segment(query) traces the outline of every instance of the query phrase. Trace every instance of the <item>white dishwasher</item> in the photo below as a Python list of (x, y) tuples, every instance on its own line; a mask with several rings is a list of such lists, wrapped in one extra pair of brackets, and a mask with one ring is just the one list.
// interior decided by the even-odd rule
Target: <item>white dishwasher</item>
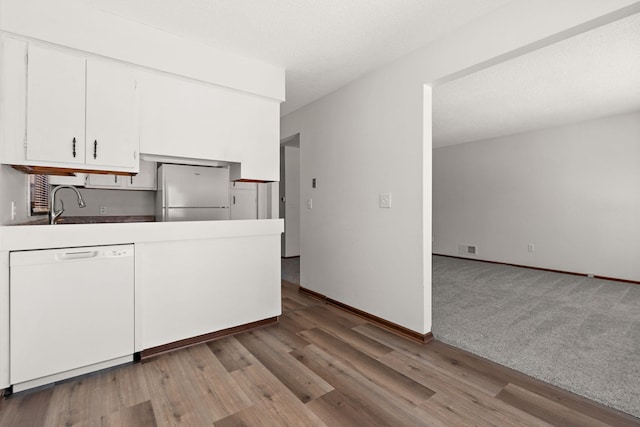
[(134, 245), (107, 246), (21, 251), (10, 252), (10, 379), (14, 392), (126, 362), (133, 359), (134, 346)]

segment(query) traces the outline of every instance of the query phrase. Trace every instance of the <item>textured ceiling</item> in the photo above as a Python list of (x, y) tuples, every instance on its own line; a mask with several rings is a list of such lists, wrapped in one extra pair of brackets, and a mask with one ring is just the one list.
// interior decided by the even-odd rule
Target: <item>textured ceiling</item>
[(636, 14), (470, 75), (434, 88), (433, 95), (433, 138), (435, 147), (486, 139), (640, 110), (640, 14)]
[(508, 2), (508, 0), (257, 0), (82, 0), (92, 7), (233, 53), (257, 59), (286, 69), (287, 99), (280, 113), (284, 115), (331, 92), (373, 69), (399, 58)]

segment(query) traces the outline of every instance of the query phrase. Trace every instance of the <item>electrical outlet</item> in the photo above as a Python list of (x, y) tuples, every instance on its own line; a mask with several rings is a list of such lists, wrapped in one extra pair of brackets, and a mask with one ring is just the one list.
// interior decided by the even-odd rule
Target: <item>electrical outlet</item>
[(528, 246), (528, 252), (533, 253), (535, 252), (535, 245), (533, 243), (529, 243)]
[(391, 208), (392, 199), (391, 197), (391, 193), (380, 193), (379, 198), (379, 207), (382, 208)]
[(310, 197), (308, 200), (307, 198), (307, 209), (312, 209), (313, 207), (313, 201)]
[(16, 218), (16, 205), (14, 201), (12, 201), (11, 204), (11, 219), (13, 222)]
[(99, 211), (100, 215), (107, 215), (108, 211), (107, 207), (105, 206), (100, 206)]

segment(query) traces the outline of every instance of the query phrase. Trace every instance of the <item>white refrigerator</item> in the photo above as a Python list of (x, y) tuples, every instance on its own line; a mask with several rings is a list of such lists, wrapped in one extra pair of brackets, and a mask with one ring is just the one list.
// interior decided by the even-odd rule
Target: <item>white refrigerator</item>
[(156, 195), (156, 221), (191, 221), (214, 220), (230, 220), (229, 168), (223, 167), (213, 167), (164, 164), (158, 168), (158, 191)]

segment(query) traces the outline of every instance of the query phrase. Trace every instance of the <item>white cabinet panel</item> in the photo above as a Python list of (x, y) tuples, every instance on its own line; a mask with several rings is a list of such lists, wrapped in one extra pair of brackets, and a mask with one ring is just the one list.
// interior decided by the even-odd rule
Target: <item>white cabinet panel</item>
[(84, 164), (85, 132), (85, 58), (59, 51), (30, 45), (28, 63), (27, 118), (27, 142), (26, 159), (31, 160), (77, 164)]
[(136, 323), (139, 327), (140, 340), (136, 339), (137, 351), (204, 334), (277, 316), (281, 314), (280, 291), (280, 235), (233, 237), (221, 239), (208, 239), (136, 244)]
[(132, 69), (101, 61), (89, 59), (87, 63), (87, 73), (86, 124), (87, 147), (86, 164), (100, 166), (134, 168), (138, 161), (136, 152), (138, 132), (137, 127), (137, 116), (136, 87), (135, 75)]

